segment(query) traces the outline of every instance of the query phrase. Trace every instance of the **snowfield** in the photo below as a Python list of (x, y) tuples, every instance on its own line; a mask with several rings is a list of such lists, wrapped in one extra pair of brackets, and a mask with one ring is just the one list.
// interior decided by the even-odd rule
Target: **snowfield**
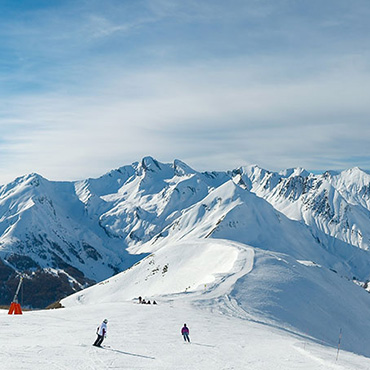
[[(223, 314), (216, 309), (211, 312), (194, 306), (187, 301), (181, 299), (172, 301), (160, 301), (157, 306), (136, 304), (132, 302), (121, 302), (73, 307), (61, 310), (30, 312), (18, 317), (6, 315), (4, 310), (0, 316), (3, 342), (0, 357), (2, 364), (15, 370), (48, 369), (82, 370), (87, 369), (159, 369), (163, 370), (182, 369), (229, 369), (280, 370), (345, 369), (361, 370), (370, 368), (370, 359), (342, 351), (336, 363), (336, 349), (318, 344), (305, 337), (299, 336), (265, 325)], [(104, 349), (93, 347), (96, 326), (104, 317), (108, 317), (108, 336), (103, 344), (111, 347)], [(184, 321), (189, 325), (192, 343), (188, 344), (184, 343), (180, 333)]]
[[(219, 239), (184, 240), (163, 246), (129, 269), (107, 280), (64, 299), (62, 303), (67, 308), (55, 310), (26, 312), (21, 316), (9, 316), (5, 310), (0, 313), (3, 340), (0, 361), (13, 369), (165, 369), (252, 369), (257, 370), (288, 369), (370, 369), (369, 349), (370, 329), (366, 319), (369, 315), (370, 295), (339, 274), (308, 260), (297, 260), (286, 254), (258, 249), (245, 244)], [(104, 318), (108, 318), (108, 336), (104, 343), (107, 347), (103, 349), (93, 347), (96, 327)], [(179, 333), (184, 322), (190, 329), (191, 344), (185, 343)], [(140, 305), (136, 299), (140, 294), (143, 298), (157, 301), (157, 305)], [(342, 348), (336, 361), (339, 329), (343, 328)], [(344, 348), (356, 353), (345, 352)]]

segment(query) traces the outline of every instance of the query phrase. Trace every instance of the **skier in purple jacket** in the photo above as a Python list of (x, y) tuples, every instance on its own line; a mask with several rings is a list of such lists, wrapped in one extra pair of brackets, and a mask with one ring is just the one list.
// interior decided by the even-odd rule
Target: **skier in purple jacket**
[(183, 336), (185, 343), (186, 341), (190, 342), (189, 333), (189, 329), (185, 323), (182, 329), (181, 328), (181, 333)]

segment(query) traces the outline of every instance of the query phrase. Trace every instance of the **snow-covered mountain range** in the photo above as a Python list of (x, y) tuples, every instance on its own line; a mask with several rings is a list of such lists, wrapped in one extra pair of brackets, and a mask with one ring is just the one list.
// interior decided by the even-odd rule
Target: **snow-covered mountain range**
[(82, 288), (103, 280), (130, 267), (150, 254), (184, 241), (197, 241), (210, 238), (242, 243), (261, 250), (284, 254), (296, 260), (305, 261), (321, 266), (344, 280), (353, 282), (366, 288), (370, 273), (370, 175), (357, 168), (339, 173), (327, 172), (321, 175), (315, 175), (301, 169), (292, 169), (278, 173), (267, 171), (256, 166), (243, 167), (226, 172), (198, 172), (179, 160), (168, 164), (161, 163), (150, 157), (145, 157), (140, 161), (109, 172), (99, 178), (73, 182), (51, 182), (36, 173), (21, 177), (0, 188), (0, 304), (10, 303), (17, 283), (17, 273), (25, 274), (23, 304), (35, 307), (42, 307)]

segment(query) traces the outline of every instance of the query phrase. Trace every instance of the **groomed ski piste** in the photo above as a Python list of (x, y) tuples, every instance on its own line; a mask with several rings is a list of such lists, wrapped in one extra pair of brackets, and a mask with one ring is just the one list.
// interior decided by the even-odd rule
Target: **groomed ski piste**
[[(101, 283), (68, 297), (62, 301), (64, 309), (32, 311), (12, 317), (4, 310), (0, 313), (1, 338), (0, 362), (4, 368), (19, 369), (66, 369), (70, 370), (95, 369), (218, 369), (288, 370), (337, 369), (370, 369), (369, 349), (369, 327), (362, 319), (369, 313), (370, 296), (364, 289), (311, 261), (295, 259), (282, 253), (266, 251), (233, 241), (210, 239), (181, 241), (159, 248), (131, 268)], [(93, 347), (96, 328), (105, 318), (109, 319), (107, 336), (101, 348)], [(191, 343), (185, 343), (180, 333), (184, 322), (189, 326)], [(138, 304), (139, 296), (158, 304)], [(343, 332), (338, 358), (339, 330)]]

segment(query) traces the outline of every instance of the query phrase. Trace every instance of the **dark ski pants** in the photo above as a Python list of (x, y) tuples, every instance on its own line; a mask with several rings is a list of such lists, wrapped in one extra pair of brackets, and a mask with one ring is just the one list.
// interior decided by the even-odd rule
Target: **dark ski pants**
[(185, 343), (186, 341), (190, 342), (189, 335), (187, 334), (183, 334), (184, 339)]
[(92, 345), (97, 346), (101, 346), (102, 343), (104, 339), (104, 336), (98, 334), (98, 336), (94, 344)]

